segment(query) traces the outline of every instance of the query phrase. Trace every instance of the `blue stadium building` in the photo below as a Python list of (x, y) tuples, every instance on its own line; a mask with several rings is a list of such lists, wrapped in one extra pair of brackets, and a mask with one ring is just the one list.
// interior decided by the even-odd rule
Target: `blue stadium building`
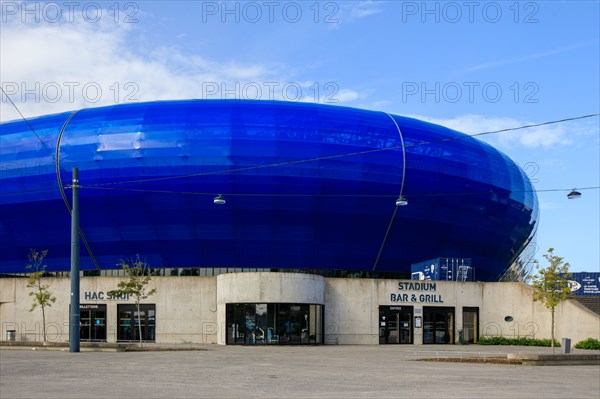
[(404, 273), (410, 277), (411, 264), (434, 258), (469, 258), (477, 281), (498, 281), (515, 262), (536, 231), (539, 213), (535, 191), (525, 173), (511, 159), (486, 143), (445, 127), (387, 113), (320, 104), (265, 101), (216, 100), (188, 100), (127, 104), (75, 111), (0, 124), (0, 274), (23, 273), (29, 248), (48, 249), (47, 271), (68, 271), (70, 266), (70, 185), (74, 166), (79, 168), (82, 245), (82, 270), (114, 269), (121, 258), (140, 253), (154, 268), (250, 268), (276, 270), (304, 269), (369, 273)]

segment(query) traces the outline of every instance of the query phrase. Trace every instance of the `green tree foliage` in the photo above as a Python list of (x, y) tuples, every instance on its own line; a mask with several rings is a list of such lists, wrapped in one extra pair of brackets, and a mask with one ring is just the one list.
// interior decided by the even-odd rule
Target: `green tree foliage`
[(45, 313), (46, 307), (51, 307), (56, 300), (56, 297), (55, 297), (47, 284), (43, 284), (42, 280), (45, 274), (46, 265), (43, 265), (43, 261), (49, 251), (45, 250), (39, 252), (31, 248), (28, 257), (28, 262), (26, 265), (26, 269), (29, 274), (27, 287), (34, 289), (29, 292), (29, 296), (33, 297), (33, 302), (29, 311), (31, 312), (39, 307), (42, 312), (42, 329), (44, 342), (46, 342), (46, 318)]
[(568, 280), (571, 276), (569, 272), (569, 263), (564, 261), (564, 258), (554, 255), (554, 249), (550, 248), (543, 256), (549, 264), (544, 268), (540, 268), (538, 261), (536, 259), (537, 270), (537, 274), (533, 276), (531, 284), (535, 291), (534, 292), (533, 300), (538, 301), (543, 303), (545, 307), (551, 310), (552, 319), (551, 324), (551, 340), (554, 353), (555, 308), (562, 302), (569, 298), (571, 292)]
[(156, 290), (155, 288), (150, 289), (151, 280), (150, 271), (147, 262), (141, 259), (139, 255), (135, 257), (127, 260), (122, 260), (116, 265), (122, 267), (128, 277), (126, 281), (119, 282), (117, 289), (109, 291), (108, 295), (115, 296), (126, 296), (133, 297), (135, 301), (137, 312), (137, 320), (140, 345), (142, 345), (143, 341), (140, 316), (140, 302), (155, 294)]

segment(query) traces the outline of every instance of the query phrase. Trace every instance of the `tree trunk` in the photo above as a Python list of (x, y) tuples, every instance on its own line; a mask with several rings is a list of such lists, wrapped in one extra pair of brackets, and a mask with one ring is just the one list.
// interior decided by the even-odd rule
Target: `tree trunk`
[[(42, 312), (42, 317), (43, 321), (42, 325), (43, 341), (46, 342), (46, 332), (45, 313), (45, 308), (44, 304), (42, 300), (40, 300), (40, 305)], [(38, 290), (40, 294), (40, 298), (43, 298), (43, 294), (41, 284), (41, 279), (38, 279)]]
[(139, 301), (136, 301), (137, 313), (137, 318), (138, 330), (139, 336), (140, 346), (143, 347), (142, 330), (141, 326), (140, 309), (140, 305)]
[(44, 305), (41, 305), (42, 314), (43, 322), (42, 328), (43, 334), (43, 341), (46, 342), (46, 331), (45, 314), (45, 309)]
[(552, 351), (553, 355), (555, 353), (554, 340), (555, 340), (554, 336), (555, 318), (555, 309), (553, 306), (551, 309), (551, 316), (552, 314), (551, 323), (551, 343)]

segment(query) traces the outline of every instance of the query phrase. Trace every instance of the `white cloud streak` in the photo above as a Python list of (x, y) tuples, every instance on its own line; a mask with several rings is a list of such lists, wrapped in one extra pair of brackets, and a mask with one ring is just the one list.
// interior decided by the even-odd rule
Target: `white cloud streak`
[(378, 3), (374, 1), (361, 1), (356, 4), (351, 5), (351, 10), (350, 14), (352, 18), (357, 19), (363, 18), (380, 13), (383, 10), (378, 6), (382, 3), (380, 1), (378, 5)]
[[(497, 135), (481, 136), (481, 139), (499, 147), (508, 148), (519, 146), (527, 148), (550, 148), (572, 144), (575, 135), (580, 134), (573, 130), (568, 124), (556, 124), (530, 128), (526, 129), (506, 132)], [(522, 126), (537, 123), (508, 117), (485, 117), (481, 115), (465, 115), (452, 118), (436, 118), (420, 115), (415, 115), (413, 117), (442, 125), (467, 134), (474, 134)]]
[[(25, 117), (29, 117), (83, 108), (110, 105), (124, 102), (175, 99), (215, 99), (228, 98), (340, 103), (351, 102), (362, 96), (356, 91), (340, 87), (334, 82), (319, 82), (294, 79), (288, 72), (290, 68), (283, 64), (245, 64), (229, 61), (225, 62), (209, 59), (198, 54), (187, 54), (176, 48), (161, 47), (151, 48), (136, 47), (133, 40), (136, 27), (115, 23), (74, 23), (66, 24), (4, 24), (0, 41), (0, 84)], [(6, 121), (21, 118), (3, 93), (0, 105), (0, 121)]]
[[(588, 43), (584, 44), (579, 44), (570, 46), (537, 53), (525, 55), (520, 57), (508, 58), (485, 63), (479, 64), (472, 67), (466, 69), (465, 72), (470, 72), (502, 66), (519, 63), (531, 60), (543, 58), (559, 54), (577, 49), (591, 45)], [(597, 41), (595, 44), (597, 45)]]

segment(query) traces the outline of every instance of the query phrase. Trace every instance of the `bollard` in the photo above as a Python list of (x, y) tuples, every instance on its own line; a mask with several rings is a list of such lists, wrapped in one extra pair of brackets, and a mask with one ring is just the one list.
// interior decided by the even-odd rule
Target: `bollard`
[(562, 338), (561, 343), (562, 353), (569, 354), (567, 353), (571, 353), (571, 339), (569, 338)]

